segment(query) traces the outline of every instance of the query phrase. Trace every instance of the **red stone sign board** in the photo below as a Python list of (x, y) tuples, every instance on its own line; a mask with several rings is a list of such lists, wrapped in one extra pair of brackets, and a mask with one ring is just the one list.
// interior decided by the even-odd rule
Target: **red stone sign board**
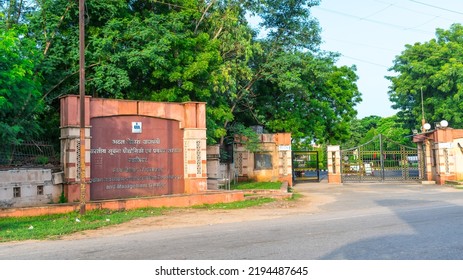
[(183, 132), (179, 129), (179, 121), (136, 115), (118, 115), (120, 116), (97, 117), (91, 119), (91, 133), (92, 137), (90, 153), (91, 159), (91, 181), (90, 196), (92, 200), (140, 197), (171, 194), (184, 192), (184, 169)]

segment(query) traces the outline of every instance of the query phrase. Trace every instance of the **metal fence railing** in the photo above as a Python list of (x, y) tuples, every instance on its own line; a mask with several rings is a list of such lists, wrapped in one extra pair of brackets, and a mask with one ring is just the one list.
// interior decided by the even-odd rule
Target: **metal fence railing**
[(49, 143), (42, 141), (25, 141), (19, 144), (1, 145), (0, 148), (0, 166), (4, 167), (19, 166), (41, 166), (49, 164), (55, 165), (59, 164), (59, 153), (57, 154), (53, 145)]

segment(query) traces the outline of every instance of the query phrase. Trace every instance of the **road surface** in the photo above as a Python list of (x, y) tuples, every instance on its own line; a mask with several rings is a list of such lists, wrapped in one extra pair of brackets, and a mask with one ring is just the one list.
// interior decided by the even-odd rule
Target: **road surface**
[[(0, 259), (7, 260), (145, 260), (246, 260), (316, 260), (320, 259), (365, 260), (391, 260), (463, 259), (463, 191), (444, 186), (385, 184), (357, 184), (331, 185), (324, 183), (306, 183), (295, 186), (295, 190), (304, 195), (304, 203), (296, 203), (296, 207), (276, 207), (263, 212), (259, 209), (232, 210), (213, 213), (208, 224), (207, 213), (202, 212), (202, 222), (194, 223), (195, 214), (186, 218), (191, 222), (170, 227), (145, 224), (141, 230), (126, 231), (105, 229), (102, 234), (90, 234), (61, 240), (0, 243)], [(163, 221), (168, 224), (170, 217), (166, 216)]]

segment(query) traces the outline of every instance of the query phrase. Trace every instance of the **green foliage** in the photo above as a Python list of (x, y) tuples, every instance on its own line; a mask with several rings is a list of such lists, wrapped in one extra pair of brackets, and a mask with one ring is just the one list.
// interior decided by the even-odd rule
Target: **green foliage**
[[(134, 219), (165, 215), (173, 208), (150, 208), (152, 207), (123, 211), (114, 211), (106, 209), (87, 211), (86, 215), (82, 216), (77, 212), (31, 217), (6, 217), (0, 219), (0, 242), (28, 240), (55, 239), (61, 236), (70, 234), (81, 231), (101, 228), (126, 222)], [(258, 198), (260, 199), (240, 201), (229, 203), (208, 204), (192, 207), (198, 209), (237, 209), (256, 206), (275, 201), (275, 199), (269, 198)]]
[[(239, 142), (245, 146), (246, 150), (250, 151), (251, 152), (256, 152), (261, 151), (261, 143), (259, 135), (251, 128), (250, 127), (246, 127), (243, 125), (239, 123), (237, 123), (230, 127), (229, 130), (233, 137), (238, 136), (239, 138)], [(231, 139), (232, 141), (236, 141), (235, 139)]]
[(68, 203), (68, 200), (64, 193), (64, 190), (63, 190), (59, 198), (58, 204), (59, 203)]
[(424, 43), (416, 43), (412, 45), (406, 45), (405, 49), (395, 60), (392, 69), (399, 75), (387, 77), (392, 83), (389, 94), (390, 100), (394, 103), (393, 108), (401, 110), (397, 115), (404, 121), (407, 129), (421, 129), (422, 110), (421, 93), (423, 94), (424, 118), (431, 123), (446, 119), (454, 127), (463, 127), (463, 113), (461, 109), (463, 105), (463, 59), (463, 25), (454, 23), (449, 30), (437, 29), (436, 38)]
[[(35, 71), (36, 62), (40, 59), (40, 54), (35, 47), (34, 42), (27, 37), (28, 30), (22, 25), (10, 26), (0, 23), (0, 138), (0, 143), (9, 144), (17, 144), (24, 140), (30, 139), (40, 131), (37, 119), (38, 114), (43, 110), (43, 104), (41, 101), (40, 82)], [(2, 22), (2, 16), (0, 13), (0, 22)]]
[(37, 164), (44, 165), (48, 163), (49, 163), (49, 158), (45, 156), (37, 156), (35, 160)]
[(356, 114), (354, 107), (360, 100), (360, 94), (355, 83), (357, 79), (353, 68), (335, 66), (335, 56), (314, 56), (308, 53), (296, 52), (291, 55), (282, 55), (279, 59), (274, 61), (271, 68), (278, 69), (278, 74), (270, 76), (268, 80), (258, 83), (259, 91), (267, 93), (258, 97), (257, 103), (262, 105), (258, 108), (259, 120), (274, 132), (291, 132), (293, 141), (298, 142), (303, 141), (329, 143), (335, 144), (350, 137), (349, 124)]
[(281, 185), (281, 182), (242, 182), (244, 183), (240, 183), (231, 186), (232, 189), (241, 190), (260, 189), (280, 189)]
[(193, 206), (193, 208), (198, 209), (206, 209), (210, 210), (219, 209), (238, 209), (250, 207), (257, 206), (275, 201), (275, 199), (271, 198), (258, 198), (256, 199), (240, 201), (229, 203), (206, 204), (195, 206)]
[(343, 147), (348, 148), (364, 144), (381, 134), (390, 140), (402, 145), (413, 146), (410, 135), (411, 135), (410, 131), (406, 128), (402, 119), (396, 115), (390, 117), (382, 118), (378, 116), (369, 116), (359, 120), (358, 119), (352, 120), (351, 130), (352, 138), (343, 143)]
[(100, 228), (106, 226), (118, 224), (132, 220), (132, 219), (162, 215), (167, 209), (165, 208), (147, 208), (128, 211), (93, 210), (87, 212), (85, 216), (81, 216), (76, 212), (65, 214), (58, 214), (33, 217), (8, 217), (0, 219), (0, 242), (27, 240), (48, 239), (58, 238), (58, 237), (80, 231)]
[[(335, 67), (336, 55), (319, 53), (320, 27), (309, 11), (320, 1), (312, 0), (278, 1), (200, 0), (176, 0), (165, 2), (145, 0), (128, 1), (118, 0), (110, 1), (86, 0), (86, 93), (95, 97), (175, 102), (196, 101), (207, 101), (208, 144), (223, 143), (236, 132), (236, 126), (264, 125), (271, 132), (291, 132), (295, 141), (303, 140), (335, 143), (349, 137), (348, 123), (355, 115), (354, 106), (361, 100), (356, 85), (355, 67)], [(77, 94), (79, 85), (78, 10), (77, 1), (59, 0), (27, 1), (27, 7), (14, 0), (2, 7), (7, 18), (3, 31), (27, 22), (28, 30), (20, 43), (27, 43), (27, 50), (37, 56), (27, 64), (23, 61), (24, 79), (16, 83), (33, 95), (31, 104), (39, 104), (36, 111), (25, 109), (27, 123), (42, 122), (45, 135), (55, 136), (58, 123), (59, 97), (68, 94)], [(254, 14), (262, 19), (261, 27), (268, 31), (268, 36), (260, 39), (247, 21), (246, 14)], [(37, 131), (8, 123), (8, 134), (15, 139), (21, 134)], [(9, 107), (11, 100), (0, 96), (0, 108)], [(31, 69), (40, 82), (30, 78)], [(29, 104), (19, 98), (18, 103)], [(28, 96), (17, 91), (20, 97)]]

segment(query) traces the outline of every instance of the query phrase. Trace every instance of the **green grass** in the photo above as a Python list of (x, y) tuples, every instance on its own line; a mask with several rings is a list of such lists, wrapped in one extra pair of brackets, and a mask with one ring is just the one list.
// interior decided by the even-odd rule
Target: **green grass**
[(231, 186), (231, 189), (241, 190), (260, 189), (268, 189), (266, 190), (273, 189), (280, 189), (281, 185), (281, 182), (243, 182), (245, 183), (240, 183)]
[(126, 222), (136, 218), (155, 216), (159, 216), (168, 211), (168, 208), (146, 208), (127, 211), (119, 211), (101, 210), (87, 211), (86, 215), (82, 216), (77, 212), (65, 214), (59, 214), (31, 217), (14, 217), (0, 218), (0, 242), (28, 240), (55, 239), (61, 236), (85, 230), (95, 229), (110, 225), (118, 224)]
[(191, 207), (197, 209), (207, 209), (211, 210), (216, 209), (238, 209), (250, 207), (257, 206), (275, 201), (275, 199), (271, 198), (259, 198), (257, 199), (247, 200), (234, 202), (230, 203), (205, 204), (204, 204)]
[(299, 193), (295, 192), (294, 191), (292, 195), (289, 199), (288, 197), (288, 200), (297, 200), (301, 198), (302, 196), (303, 198), (303, 195)]
[[(4, 242), (29, 240), (57, 239), (61, 236), (70, 234), (86, 230), (96, 229), (111, 225), (120, 224), (138, 218), (151, 217), (164, 215), (174, 208), (145, 208), (123, 211), (99, 210), (88, 211), (83, 216), (76, 212), (69, 213), (30, 217), (12, 217), (0, 218), (0, 242)], [(191, 207), (197, 209), (237, 209), (261, 205), (276, 200), (271, 198), (258, 198), (260, 199), (240, 201), (228, 203), (207, 204)]]

